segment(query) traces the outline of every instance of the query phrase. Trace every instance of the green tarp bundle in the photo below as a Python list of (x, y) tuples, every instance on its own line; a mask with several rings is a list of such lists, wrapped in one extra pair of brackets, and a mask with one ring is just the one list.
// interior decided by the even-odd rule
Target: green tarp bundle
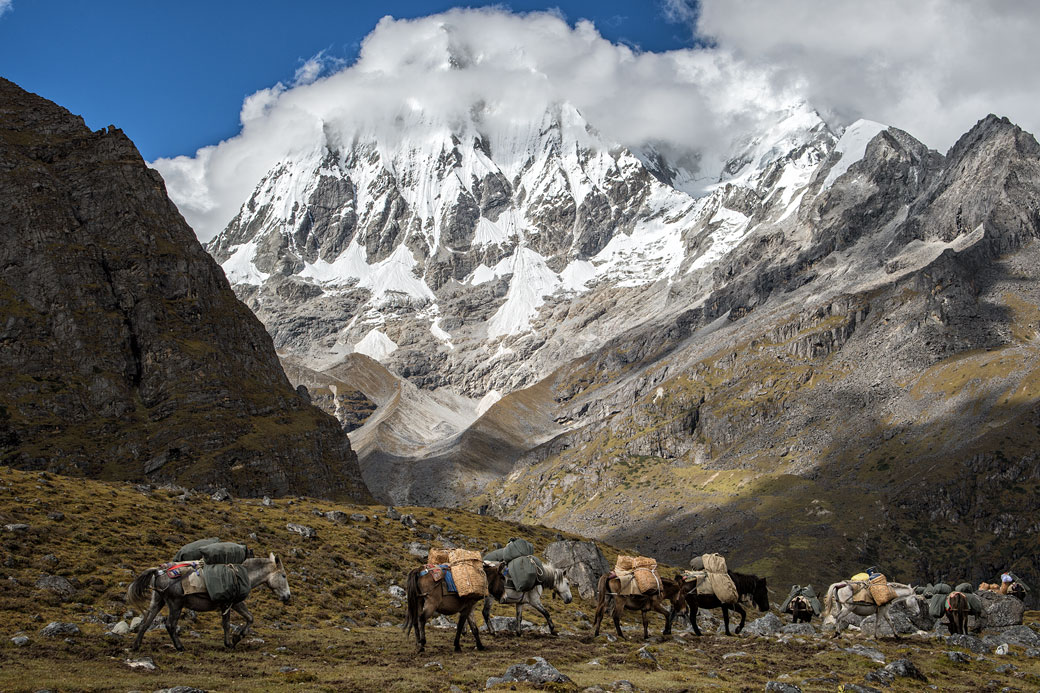
[(932, 618), (941, 618), (944, 614), (948, 595), (955, 591), (964, 593), (967, 599), (971, 614), (977, 616), (982, 615), (982, 600), (975, 594), (971, 583), (962, 583), (953, 588), (949, 585), (944, 583), (926, 586), (922, 594), (929, 602), (929, 613)]
[(505, 547), (490, 552), (484, 556), (484, 560), (508, 563), (520, 557), (532, 555), (535, 553), (534, 548), (527, 540), (521, 539), (513, 539)]
[(506, 562), (507, 586), (518, 592), (525, 592), (533, 588), (537, 583), (539, 575), (543, 573), (542, 562), (534, 555), (534, 546), (524, 539), (513, 539), (505, 547), (493, 551), (484, 556), (484, 560), (491, 561)]
[(208, 564), (240, 564), (248, 558), (249, 553), (248, 548), (244, 545), (231, 542), (217, 542), (201, 547), (200, 552), (203, 560)]
[(781, 607), (780, 612), (787, 613), (790, 602), (796, 597), (801, 596), (806, 598), (809, 602), (814, 614), (819, 615), (822, 611), (822, 606), (812, 586), (810, 585), (803, 586), (793, 585), (789, 595)]
[(210, 599), (217, 602), (228, 604), (234, 604), (245, 600), (250, 592), (250, 587), (247, 569), (241, 565), (216, 564), (205, 566), (202, 570), (202, 576)]
[(192, 542), (182, 547), (177, 553), (174, 558), (175, 562), (202, 560), (203, 557), (201, 551), (202, 548), (220, 542), (220, 539), (216, 537), (211, 537)]
[(516, 558), (508, 564), (507, 586), (511, 582), (511, 588), (518, 592), (525, 592), (534, 588), (538, 581), (539, 576), (543, 573), (542, 562), (536, 556), (528, 555)]

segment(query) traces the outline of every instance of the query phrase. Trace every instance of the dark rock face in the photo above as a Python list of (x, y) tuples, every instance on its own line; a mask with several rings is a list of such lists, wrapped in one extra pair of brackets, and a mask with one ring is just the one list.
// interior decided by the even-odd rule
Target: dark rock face
[(117, 128), (92, 133), (78, 116), (0, 79), (0, 256), (0, 463), (104, 478), (149, 479), (199, 487), (225, 487), (237, 495), (301, 493), (362, 500), (368, 497), (353, 454), (336, 421), (311, 406), (292, 389), (280, 367), (269, 336), (230, 289), (220, 269), (205, 252), (168, 198), (160, 175), (147, 168), (131, 141)]
[(610, 571), (610, 565), (594, 542), (572, 541), (566, 540), (554, 542), (548, 545), (543, 556), (556, 567), (565, 570), (569, 581), (584, 600), (594, 598), (599, 577)]

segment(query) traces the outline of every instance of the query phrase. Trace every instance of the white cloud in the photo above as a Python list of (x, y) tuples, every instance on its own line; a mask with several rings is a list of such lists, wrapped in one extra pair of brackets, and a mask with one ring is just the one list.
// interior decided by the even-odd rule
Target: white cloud
[(384, 18), (363, 42), (358, 62), (329, 76), (318, 77), (322, 53), (303, 64), (292, 87), (279, 84), (245, 98), (241, 112), (242, 132), (232, 139), (200, 150), (195, 156), (157, 160), (153, 165), (165, 176), (171, 195), (203, 241), (211, 238), (225, 226), (265, 172), (293, 150), (310, 150), (330, 137), (334, 146), (363, 130), (397, 137), (401, 119), (452, 122), (468, 118), (474, 104), (485, 104), (482, 127), (490, 131), (522, 118), (539, 120), (549, 103), (567, 100), (607, 137), (632, 146), (652, 141), (676, 147), (704, 150), (707, 143), (729, 143), (735, 134), (754, 130), (759, 121), (792, 98), (773, 88), (762, 69), (750, 70), (723, 51), (679, 51), (661, 54), (641, 53), (605, 40), (590, 22), (570, 26), (556, 13), (513, 14), (499, 9), (457, 10), (415, 20)]
[(697, 23), (698, 34), (711, 37), (745, 63), (771, 71), (777, 83), (800, 90), (813, 105), (839, 122), (867, 118), (899, 127), (943, 151), (978, 120), (991, 112), (1006, 116), (1033, 133), (1040, 129), (1040, 73), (1036, 68), (1036, 31), (1040, 24), (1040, 3), (1011, 0), (876, 0), (869, 2), (846, 0), (702, 0)]
[(0, 0), (0, 18), (9, 10), (13, 9), (13, 0)]
[(392, 139), (418, 123), (465, 121), (476, 103), (484, 105), (481, 128), (492, 134), (519, 119), (538, 119), (550, 102), (569, 101), (607, 138), (634, 147), (651, 141), (672, 152), (699, 152), (707, 170), (742, 135), (759, 130), (786, 106), (805, 99), (839, 126), (862, 117), (897, 126), (943, 150), (987, 112), (1007, 115), (1028, 129), (1037, 130), (1040, 71), (1033, 70), (1032, 30), (1040, 24), (1040, 3), (947, 0), (854, 2), (843, 0), (663, 0), (660, 6), (673, 19), (696, 23), (697, 35), (713, 39), (711, 46), (661, 53), (640, 52), (604, 39), (589, 21), (570, 26), (555, 12), (515, 14), (499, 9), (457, 10), (415, 20), (382, 19), (364, 41), (357, 62), (339, 70), (321, 53), (302, 63), (289, 87), (280, 83), (246, 97), (241, 109), (241, 134), (189, 156), (157, 160), (153, 165), (165, 176), (171, 195), (203, 241), (210, 239), (226, 225), (266, 172), (292, 152), (312, 152), (317, 145), (341, 146), (361, 131)]

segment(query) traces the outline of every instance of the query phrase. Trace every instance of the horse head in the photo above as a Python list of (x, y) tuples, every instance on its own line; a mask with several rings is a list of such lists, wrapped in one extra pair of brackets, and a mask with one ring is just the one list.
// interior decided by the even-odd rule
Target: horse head
[(280, 558), (271, 553), (267, 559), (273, 567), (268, 576), (265, 583), (284, 604), (291, 604), (291, 592), (289, 587), (285, 570)]
[(756, 607), (762, 612), (768, 612), (770, 609), (769, 596), (766, 578), (756, 578), (752, 594), (753, 601)]
[(501, 599), (505, 590), (505, 579), (503, 572), (504, 562), (484, 561), (483, 565), (488, 584), (488, 589), (490, 594), (497, 599)]
[(558, 596), (563, 600), (565, 604), (570, 604), (573, 599), (568, 580), (566, 576), (566, 571), (561, 569), (557, 569), (549, 564), (547, 565), (553, 569), (554, 573), (554, 578), (553, 589)]

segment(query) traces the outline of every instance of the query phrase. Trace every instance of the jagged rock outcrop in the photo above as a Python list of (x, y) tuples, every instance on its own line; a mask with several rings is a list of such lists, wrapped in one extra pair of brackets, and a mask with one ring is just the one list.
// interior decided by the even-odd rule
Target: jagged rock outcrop
[(162, 178), (146, 166), (131, 141), (115, 127), (93, 132), (66, 110), (0, 78), (0, 267), (0, 463), (96, 477), (172, 481), (186, 486), (226, 488), (239, 495), (296, 493), (359, 500), (370, 498), (360, 476), (355, 457), (335, 420), (313, 407), (288, 384), (264, 327), (235, 297), (218, 265), (207, 255), (166, 194)]

